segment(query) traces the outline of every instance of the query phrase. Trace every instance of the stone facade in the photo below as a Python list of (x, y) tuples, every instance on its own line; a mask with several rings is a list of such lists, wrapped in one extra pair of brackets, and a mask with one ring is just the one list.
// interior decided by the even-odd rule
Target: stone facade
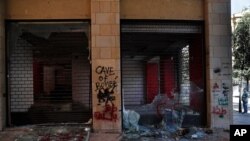
[[(116, 132), (121, 132), (121, 123), (122, 119), (121, 114), (121, 94), (120, 55), (120, 5), (119, 0), (91, 0), (91, 52), (92, 74), (92, 85), (93, 119), (93, 128), (96, 130), (110, 130)], [(106, 95), (108, 100), (102, 101), (101, 97)], [(107, 109), (111, 109), (111, 111), (107, 111)]]
[[(82, 4), (85, 8), (78, 7), (74, 10), (74, 6), (67, 5), (67, 11), (60, 10), (61, 6), (69, 1), (65, 1), (59, 4), (52, 3), (52, 0), (44, 1), (42, 6), (38, 6), (40, 11), (44, 11), (43, 6), (50, 10), (48, 13), (39, 12), (37, 13), (28, 11), (34, 9), (33, 4), (23, 4), (17, 0), (8, 1), (7, 19), (58, 19), (83, 19), (91, 20), (90, 50), (91, 54), (90, 60), (91, 66), (92, 99), (93, 119), (93, 127), (95, 131), (106, 130), (116, 132), (121, 132), (122, 128), (121, 105), (122, 101), (121, 94), (121, 86), (120, 35), (120, 15), (122, 15), (122, 19), (131, 19), (182, 20), (196, 20), (205, 21), (206, 59), (207, 105), (207, 125), (213, 127), (223, 127), (228, 128), (232, 121), (232, 85), (231, 48), (230, 15), (230, 0), (207, 0), (197, 3), (197, 0), (188, 0), (193, 2), (197, 9), (191, 12), (196, 16), (184, 11), (194, 10), (186, 0), (179, 2), (173, 0), (169, 1), (158, 1), (147, 0), (147, 4), (141, 4), (145, 11), (152, 11), (151, 15), (143, 13), (140, 15), (140, 9), (136, 6), (130, 9), (130, 6), (134, 6), (127, 1), (113, 0), (86, 0), (82, 1), (78, 0), (73, 1), (76, 3)], [(4, 127), (5, 107), (5, 100), (3, 96), (5, 92), (5, 68), (4, 21), (4, 6), (3, 1), (0, 1), (0, 80), (0, 128)], [(167, 12), (168, 8), (162, 7), (157, 11), (157, 5), (168, 5), (172, 3), (182, 6), (175, 9), (188, 8), (183, 10), (181, 16), (172, 17), (178, 12), (169, 13), (165, 15), (160, 15)], [(77, 68), (77, 63), (82, 64), (86, 62), (74, 62)], [(201, 8), (197, 8), (199, 5), (205, 5)], [(120, 8), (122, 3), (127, 5)], [(181, 19), (187, 15), (188, 19)], [(138, 11), (135, 15), (132, 11)], [(194, 12), (200, 11), (200, 15)], [(75, 99), (83, 99), (76, 96)], [(32, 3), (39, 2), (34, 0)], [(79, 69), (75, 72), (81, 72)], [(57, 12), (49, 12), (52, 10)], [(20, 8), (16, 9), (17, 5)], [(33, 7), (27, 7), (31, 5)], [(75, 86), (79, 88), (80, 86)]]
[[(206, 47), (208, 56), (207, 57), (207, 82), (209, 82), (207, 86), (209, 91), (207, 93), (207, 98), (211, 101), (208, 101), (208, 111), (207, 115), (212, 127), (220, 127), (229, 128), (229, 126), (232, 122), (232, 68), (231, 61), (232, 63), (231, 52), (231, 37), (230, 16), (231, 10), (230, 4), (230, 0), (205, 0), (205, 6), (206, 38)], [(220, 103), (221, 97), (228, 101), (223, 104)], [(223, 93), (223, 96), (220, 95)]]

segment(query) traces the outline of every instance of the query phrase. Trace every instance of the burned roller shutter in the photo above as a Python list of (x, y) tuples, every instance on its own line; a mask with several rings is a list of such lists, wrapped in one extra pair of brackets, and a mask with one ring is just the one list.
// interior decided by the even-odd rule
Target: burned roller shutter
[(82, 123), (90, 120), (92, 113), (91, 104), (90, 69), (88, 45), (89, 26), (89, 22), (11, 22), (8, 26), (8, 72), (9, 76), (8, 81), (8, 91), (10, 103), (10, 113), (11, 123), (14, 125), (34, 124), (43, 123), (74, 122)]
[(205, 125), (206, 106), (205, 103), (205, 74), (203, 36), (203, 22), (183, 21), (131, 21), (122, 21), (121, 30), (122, 78), (122, 82), (123, 102), (125, 109), (129, 109), (134, 110), (141, 114), (140, 122), (141, 124), (145, 123), (152, 124), (160, 120), (165, 114), (162, 110), (173, 109), (182, 109), (185, 113), (182, 126)]

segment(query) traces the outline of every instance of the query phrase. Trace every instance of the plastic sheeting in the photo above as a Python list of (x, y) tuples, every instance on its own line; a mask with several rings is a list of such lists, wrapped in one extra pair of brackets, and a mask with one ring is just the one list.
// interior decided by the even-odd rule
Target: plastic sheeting
[[(172, 133), (176, 132), (181, 127), (183, 119), (184, 113), (182, 110), (174, 110), (174, 101), (170, 99), (163, 95), (157, 95), (151, 104), (148, 104), (135, 109), (136, 110), (125, 110), (124, 108), (123, 115), (123, 124), (126, 131), (125, 130), (126, 135), (124, 135), (128, 138), (150, 137), (157, 137), (166, 138)], [(158, 119), (159, 120), (160, 118), (160, 122), (151, 122), (155, 120), (154, 118)]]
[[(123, 123), (125, 130), (124, 134), (124, 138), (129, 139), (136, 139), (144, 137), (150, 137), (168, 139), (172, 138), (173, 135), (183, 136), (185, 134), (185, 138), (192, 139), (202, 138), (206, 135), (202, 130), (198, 130), (198, 128), (190, 128), (186, 134), (182, 130), (182, 126), (185, 114), (188, 113), (185, 111), (193, 111), (186, 106), (178, 105), (176, 99), (170, 99), (164, 95), (156, 95), (152, 103), (148, 104), (135, 108), (132, 110), (123, 110)], [(151, 122), (156, 120), (154, 119), (160, 120), (160, 122)], [(175, 93), (175, 95), (177, 94), (179, 93)]]
[(123, 124), (124, 128), (130, 131), (139, 131), (139, 127), (138, 122), (140, 118), (140, 115), (136, 112), (132, 110), (124, 110), (123, 113)]

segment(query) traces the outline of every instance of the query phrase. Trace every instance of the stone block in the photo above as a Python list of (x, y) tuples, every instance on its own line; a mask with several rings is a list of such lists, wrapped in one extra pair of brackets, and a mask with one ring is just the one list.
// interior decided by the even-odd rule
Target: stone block
[(115, 24), (120, 24), (120, 13), (115, 13)]
[(96, 47), (115, 47), (116, 43), (116, 39), (115, 36), (96, 36)]
[(96, 47), (96, 36), (91, 36), (91, 48)]
[(218, 3), (213, 3), (213, 8), (212, 6), (213, 13), (226, 13), (231, 12), (229, 10), (228, 3), (222, 2), (216, 2)]
[(218, 58), (215, 57), (210, 59), (211, 65), (211, 69), (220, 68), (221, 66), (221, 58), (216, 57)]
[(212, 46), (211, 45), (208, 49), (209, 51), (208, 55), (209, 53), (209, 58), (212, 58), (213, 56), (213, 51), (214, 53), (213, 49), (214, 50)]
[(94, 24), (96, 24), (96, 14), (92, 13), (91, 16), (91, 22), (92, 26)]
[(209, 24), (220, 24), (220, 18), (221, 18), (220, 14), (216, 14), (218, 13), (214, 14), (216, 13), (210, 13), (209, 16)]
[(100, 57), (100, 48), (93, 47), (91, 50), (91, 56), (92, 60), (97, 59), (101, 58)]
[(113, 67), (116, 71), (116, 68), (114, 67), (118, 67), (116, 65), (116, 60), (114, 59), (95, 59), (94, 61), (93, 59), (92, 65), (92, 69), (94, 70), (91, 70), (95, 72), (96, 68), (99, 66)]
[(111, 47), (107, 47), (103, 48), (100, 48), (100, 58), (103, 59), (111, 59), (112, 58), (111, 55), (111, 51), (112, 51)]
[(98, 25), (92, 25), (91, 28), (91, 34), (92, 36), (99, 35), (100, 35), (100, 26)]
[(112, 58), (116, 59), (120, 59), (120, 48), (116, 47), (115, 48), (111, 48), (112, 50)]
[(111, 25), (112, 33), (112, 35), (116, 35), (119, 36), (120, 34), (120, 25), (118, 24), (113, 24), (115, 25)]
[(116, 69), (116, 71), (121, 71), (121, 64), (120, 59), (116, 59), (115, 62), (115, 66), (114, 66)]
[(96, 1), (94, 1), (92, 0), (91, 3), (91, 13), (94, 14), (92, 13), (96, 13), (100, 12), (100, 2)]
[(111, 12), (111, 2), (109, 1), (100, 1), (100, 13), (106, 13)]
[(212, 30), (211, 35), (226, 35), (224, 36), (229, 35), (231, 34), (231, 28), (227, 25), (212, 25)]
[(116, 14), (110, 13), (96, 13), (96, 24), (114, 24), (116, 21)]
[(213, 13), (212, 4), (213, 3), (209, 2), (207, 3), (208, 13), (208, 14)]
[(219, 18), (220, 24), (226, 25), (230, 25), (231, 23), (231, 17), (230, 13), (221, 13), (220, 15), (219, 13)]
[(217, 46), (219, 47), (215, 47), (214, 50), (214, 57), (229, 57), (229, 52), (231, 48), (229, 47), (225, 47)]
[(226, 47), (231, 47), (232, 41), (231, 40), (231, 36), (229, 35), (227, 36), (221, 36), (220, 39), (220, 45)]
[(120, 12), (120, 5), (118, 1), (112, 1), (111, 4), (111, 12), (118, 13)]
[(113, 35), (115, 34), (112, 34), (113, 28), (112, 30), (112, 25), (100, 25), (100, 35)]
[(121, 48), (120, 47), (120, 36), (115, 36), (115, 47)]
[(220, 40), (220, 36), (210, 36), (209, 43), (210, 46), (219, 46), (221, 41)]

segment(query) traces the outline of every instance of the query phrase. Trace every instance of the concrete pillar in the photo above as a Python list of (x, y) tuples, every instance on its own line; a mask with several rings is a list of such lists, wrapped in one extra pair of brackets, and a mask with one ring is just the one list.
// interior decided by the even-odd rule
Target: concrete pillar
[(6, 94), (5, 85), (5, 37), (4, 22), (5, 10), (4, 12), (5, 4), (4, 0), (0, 0), (0, 130), (2, 130), (5, 125), (6, 110), (6, 103), (5, 92)]
[(121, 132), (121, 123), (122, 119), (121, 114), (121, 81), (120, 58), (120, 0), (91, 0), (91, 52), (92, 74), (92, 93), (93, 121), (93, 125), (94, 131), (104, 131)]
[(230, 5), (231, 1), (229, 0), (205, 0), (205, 29), (206, 36), (205, 34), (206, 46), (206, 57), (207, 75), (206, 79), (207, 85), (208, 115), (207, 113), (208, 121), (208, 125), (212, 127), (229, 128), (229, 126), (232, 122), (232, 64), (231, 41), (231, 30), (230, 19), (231, 9)]

